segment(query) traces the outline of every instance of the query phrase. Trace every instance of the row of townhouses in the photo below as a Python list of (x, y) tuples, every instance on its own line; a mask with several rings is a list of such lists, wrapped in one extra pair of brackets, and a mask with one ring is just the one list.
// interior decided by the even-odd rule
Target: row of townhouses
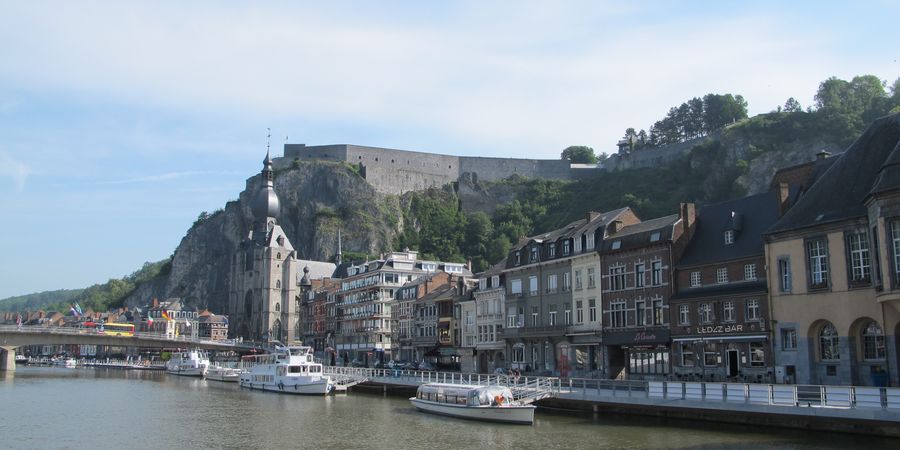
[(516, 369), (530, 373), (611, 378), (875, 385), (898, 385), (898, 337), (900, 333), (900, 115), (877, 120), (845, 153), (832, 157), (823, 153), (814, 161), (777, 171), (768, 192), (697, 208), (691, 203), (682, 204), (677, 214), (643, 221), (629, 208), (590, 214), (559, 229), (519, 240), (503, 261), (476, 277), (462, 264), (419, 260), (415, 251), (396, 252), (375, 262), (339, 265), (333, 279), (318, 282), (297, 306), (303, 325), (299, 336), (345, 364), (376, 365), (392, 360), (427, 361), (439, 367), (481, 372)]

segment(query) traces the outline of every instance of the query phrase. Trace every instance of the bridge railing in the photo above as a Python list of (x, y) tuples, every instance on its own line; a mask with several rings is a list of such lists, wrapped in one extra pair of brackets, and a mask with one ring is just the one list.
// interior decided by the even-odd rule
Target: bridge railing
[[(37, 325), (24, 326), (10, 325), (0, 325), (0, 332), (5, 333), (32, 334), (43, 334), (77, 336), (92, 335), (96, 336), (119, 337), (123, 339), (128, 339), (132, 336), (106, 335), (94, 329), (70, 327), (57, 327)], [(256, 342), (238, 342), (234, 340), (223, 340), (195, 339), (189, 336), (173, 336), (162, 333), (140, 332), (134, 332), (133, 336), (137, 338), (157, 340), (165, 341), (174, 343), (215, 345), (230, 346), (237, 348), (262, 348), (264, 344)]]

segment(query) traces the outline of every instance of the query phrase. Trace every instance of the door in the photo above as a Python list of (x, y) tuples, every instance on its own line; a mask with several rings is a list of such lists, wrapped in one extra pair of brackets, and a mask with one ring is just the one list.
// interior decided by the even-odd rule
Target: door
[(738, 350), (734, 349), (728, 349), (727, 352), (727, 369), (728, 377), (734, 377), (738, 375), (739, 369), (739, 354)]

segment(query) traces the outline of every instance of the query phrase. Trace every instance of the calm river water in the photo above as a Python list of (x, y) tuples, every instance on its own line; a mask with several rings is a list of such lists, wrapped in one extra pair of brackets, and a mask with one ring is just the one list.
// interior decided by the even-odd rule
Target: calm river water
[(812, 433), (632, 417), (615, 418), (557, 414), (538, 409), (534, 426), (505, 425), (464, 421), (419, 413), (404, 399), (360, 392), (323, 397), (289, 396), (241, 389), (236, 385), (151, 372), (27, 367), (19, 367), (15, 373), (0, 373), (0, 448), (219, 448), (416, 449), (500, 449), (747, 448), (898, 448), (898, 441), (837, 434)]

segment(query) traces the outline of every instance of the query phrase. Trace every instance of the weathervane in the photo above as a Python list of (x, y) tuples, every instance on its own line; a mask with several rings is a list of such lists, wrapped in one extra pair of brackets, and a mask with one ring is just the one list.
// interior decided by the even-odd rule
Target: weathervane
[(271, 129), (269, 128), (267, 128), (267, 154), (269, 153), (270, 147)]

